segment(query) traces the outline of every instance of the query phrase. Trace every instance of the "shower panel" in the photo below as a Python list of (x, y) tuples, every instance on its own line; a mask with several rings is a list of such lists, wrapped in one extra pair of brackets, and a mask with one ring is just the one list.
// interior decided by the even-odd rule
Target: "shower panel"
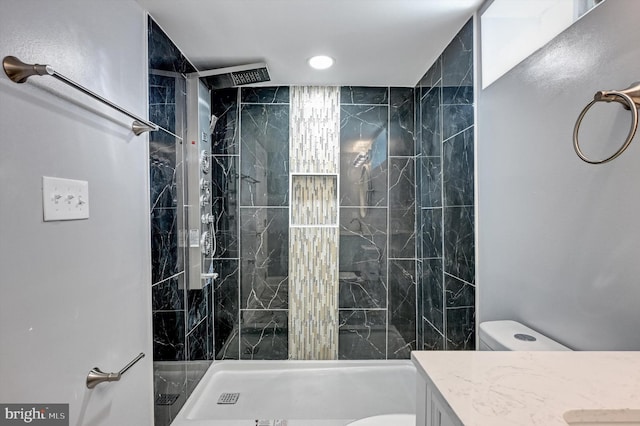
[(187, 158), (187, 200), (186, 205), (188, 213), (188, 243), (189, 251), (188, 286), (189, 290), (197, 290), (211, 284), (212, 280), (216, 277), (211, 260), (216, 244), (214, 221), (211, 208), (212, 201), (211, 186), (211, 124), (210, 91), (195, 73), (187, 79), (187, 142), (186, 146)]

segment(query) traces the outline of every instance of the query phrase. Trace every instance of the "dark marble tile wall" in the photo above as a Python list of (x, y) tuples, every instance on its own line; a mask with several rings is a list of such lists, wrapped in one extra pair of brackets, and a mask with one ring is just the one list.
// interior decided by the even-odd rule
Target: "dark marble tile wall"
[(195, 68), (191, 64), (181, 53), (177, 47), (149, 15), (148, 22), (148, 58), (149, 70), (167, 71), (187, 74), (188, 73), (195, 72)]
[(240, 284), (239, 359), (286, 359), (288, 355), (288, 242), (289, 215), (288, 207), (289, 193), (289, 87), (266, 87), (262, 88), (241, 88), (240, 93), (240, 162), (242, 166), (240, 174)]
[(150, 120), (164, 126), (169, 132), (163, 130), (150, 133), (150, 184), (152, 256), (152, 283), (158, 283), (174, 275), (184, 271), (183, 254), (178, 248), (178, 231), (181, 220), (181, 212), (178, 211), (180, 203), (179, 197), (183, 190), (182, 186), (183, 164), (181, 152), (182, 142), (170, 133), (175, 132), (177, 127), (182, 125), (181, 119), (176, 116), (176, 92), (179, 88), (180, 82), (176, 82), (176, 76), (160, 75), (151, 73), (149, 77), (149, 116)]
[[(164, 291), (171, 291), (163, 297), (175, 296), (174, 286), (167, 286), (167, 280), (173, 284), (178, 275), (181, 294), (185, 299), (179, 308), (161, 309), (154, 307), (155, 311), (169, 311), (182, 312), (186, 324), (183, 332), (185, 340), (173, 355), (164, 341), (157, 341), (157, 346), (165, 348), (161, 354), (157, 353), (156, 361), (173, 360), (197, 360), (210, 359), (213, 341), (204, 334), (204, 327), (208, 325), (207, 318), (211, 310), (210, 289), (185, 290), (185, 262), (186, 252), (179, 242), (185, 228), (183, 209), (184, 177), (183, 144), (179, 136), (185, 131), (186, 95), (184, 74), (195, 70), (150, 17), (148, 26), (149, 60), (149, 119), (162, 128), (150, 135), (150, 161), (152, 244), (152, 272), (154, 298)], [(197, 339), (192, 338), (197, 331), (203, 336)], [(162, 339), (163, 331), (158, 329), (158, 339)]]
[(241, 309), (288, 309), (288, 209), (276, 208), (244, 208), (241, 212), (241, 286), (240, 290), (241, 304)]
[[(341, 104), (340, 151), (340, 207), (360, 206), (364, 209), (369, 209), (377, 207), (387, 207), (388, 165), (388, 108), (388, 102), (384, 105), (363, 105)], [(358, 165), (361, 160), (362, 164)]]
[(241, 140), (241, 147), (240, 206), (260, 207), (264, 206), (275, 207), (288, 206), (288, 172), (289, 104), (253, 104), (241, 104), (240, 116)]
[[(412, 349), (470, 349), (474, 347), (475, 314), (473, 184), (473, 81), (472, 22), (467, 24), (415, 88), (342, 87), (341, 92), (341, 133), (340, 314), (339, 355), (340, 359), (406, 358)], [(181, 144), (166, 132), (158, 132), (151, 145), (154, 303), (154, 353), (161, 359), (209, 358), (214, 351), (216, 359), (283, 359), (287, 357), (288, 187), (288, 87), (222, 89), (212, 93), (212, 113), (218, 117), (212, 140), (212, 201), (216, 224), (217, 250), (211, 258), (220, 277), (210, 289), (189, 291), (184, 288), (184, 266), (178, 236), (181, 224), (180, 198)], [(157, 73), (150, 77), (150, 117), (172, 133), (181, 132), (180, 102), (171, 101), (182, 95), (169, 73)], [(162, 36), (158, 27), (150, 21), (150, 69), (183, 73), (190, 65)]]
[(339, 304), (340, 313), (339, 342), (339, 359), (371, 359), (408, 358), (411, 350), (416, 348), (416, 296), (415, 181), (414, 88), (341, 87), (340, 167), (340, 199)]
[(418, 238), (419, 302), (420, 323), (418, 329), (419, 347), (426, 349), (475, 349), (475, 323), (474, 150), (473, 47), (473, 23), (470, 19), (421, 80), (416, 88), (416, 113), (418, 177)]
[(357, 359), (386, 359), (387, 355), (386, 341), (387, 337), (387, 310), (348, 310), (340, 309), (339, 316), (339, 337), (338, 341), (339, 355), (339, 359), (344, 359), (348, 360)]
[(271, 310), (261, 309), (259, 310), (242, 310), (241, 314), (240, 335), (240, 351), (239, 355), (240, 359), (263, 360), (288, 359), (288, 310)]
[(218, 118), (212, 136), (212, 213), (215, 218), (216, 251), (212, 254), (214, 269), (220, 276), (214, 282), (213, 295), (214, 315), (211, 323), (214, 333), (214, 345), (215, 359), (239, 359), (240, 289), (240, 214), (239, 201), (240, 176), (238, 168), (240, 161), (240, 105), (239, 101), (240, 91), (236, 88), (212, 90), (211, 101), (211, 112)]
[[(197, 290), (186, 289), (185, 263), (186, 253), (182, 240), (186, 226), (183, 194), (185, 193), (184, 180), (183, 142), (179, 136), (183, 134), (185, 126), (186, 99), (184, 74), (195, 70), (153, 20), (149, 17), (148, 26), (149, 102), (149, 119), (160, 126), (160, 130), (150, 133), (149, 141), (150, 161), (151, 237), (152, 265), (152, 310), (154, 362), (175, 361), (206, 360), (212, 357), (213, 343), (209, 317), (212, 307), (210, 286)], [(186, 368), (172, 370), (172, 381), (187, 382)], [(155, 425), (165, 425), (171, 419), (164, 415), (157, 415)], [(182, 405), (189, 395), (185, 386), (178, 400)], [(158, 386), (155, 394), (163, 393)], [(164, 380), (156, 380), (155, 384), (162, 384)], [(175, 404), (172, 409), (176, 410), (181, 408)], [(156, 414), (164, 412), (156, 409)]]
[(359, 309), (366, 308), (387, 309), (387, 266), (386, 262), (387, 226), (387, 209), (383, 208), (368, 209), (362, 218), (362, 208), (352, 208), (342, 207), (340, 213), (339, 268), (339, 309)]
[[(410, 88), (382, 88), (348, 87), (341, 90), (341, 171), (340, 276), (340, 359), (407, 358), (416, 345), (416, 242), (415, 228), (416, 190), (415, 179), (414, 90)], [(212, 113), (218, 117), (212, 140), (213, 209), (216, 222), (217, 249), (213, 258), (215, 271), (220, 274), (213, 291), (215, 317), (211, 320), (214, 331), (216, 359), (282, 359), (288, 357), (288, 167), (289, 95), (287, 87), (218, 90), (212, 92)]]
[(238, 341), (239, 335), (239, 305), (240, 301), (239, 296), (239, 279), (240, 274), (239, 263), (239, 259), (220, 258), (215, 261), (216, 267), (219, 277), (214, 283), (214, 289), (213, 293), (214, 305), (213, 327), (215, 342), (215, 359), (238, 359), (239, 345)]
[(387, 358), (409, 358), (411, 350), (417, 349), (416, 311), (417, 306), (416, 220), (415, 112), (414, 88), (398, 88), (390, 87), (389, 154), (388, 215), (388, 241), (389, 249), (388, 272), (388, 339)]
[(183, 227), (182, 195), (184, 191), (182, 141), (173, 135), (181, 132), (184, 124), (183, 100), (184, 80), (178, 71), (184, 62), (176, 48), (153, 20), (149, 18), (148, 33), (149, 59), (149, 119), (160, 126), (161, 130), (150, 133), (151, 243), (152, 257), (152, 283), (154, 350), (154, 361), (177, 361), (187, 359), (186, 336), (187, 307), (185, 285), (184, 248), (178, 243)]
[(286, 359), (288, 355), (287, 319), (288, 299), (288, 208), (289, 172), (288, 168), (289, 126), (289, 87), (263, 87), (216, 90), (212, 92), (212, 113), (218, 118), (212, 139), (212, 185), (213, 211), (216, 225), (217, 249), (213, 256), (214, 268), (220, 275), (213, 290), (215, 350), (215, 359)]
[(417, 283), (415, 259), (390, 259), (389, 264), (389, 314), (388, 350), (387, 359), (400, 358), (405, 359), (410, 357), (410, 351), (416, 349), (416, 296), (416, 287)]

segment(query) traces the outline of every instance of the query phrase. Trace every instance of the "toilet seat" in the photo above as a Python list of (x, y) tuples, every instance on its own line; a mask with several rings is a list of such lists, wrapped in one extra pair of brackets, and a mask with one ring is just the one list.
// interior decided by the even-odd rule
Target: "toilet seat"
[(382, 415), (369, 417), (362, 419), (356, 421), (348, 424), (347, 426), (414, 426), (416, 421), (416, 416), (411, 414), (392, 414), (390, 415)]

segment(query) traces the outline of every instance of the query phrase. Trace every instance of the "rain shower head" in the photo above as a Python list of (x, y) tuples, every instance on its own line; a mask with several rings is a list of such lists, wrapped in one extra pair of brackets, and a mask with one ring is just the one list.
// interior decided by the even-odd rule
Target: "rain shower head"
[(198, 72), (198, 76), (204, 79), (211, 89), (219, 89), (258, 83), (270, 81), (270, 77), (267, 68), (266, 63), (255, 63), (251, 64), (237, 66), (221, 68)]

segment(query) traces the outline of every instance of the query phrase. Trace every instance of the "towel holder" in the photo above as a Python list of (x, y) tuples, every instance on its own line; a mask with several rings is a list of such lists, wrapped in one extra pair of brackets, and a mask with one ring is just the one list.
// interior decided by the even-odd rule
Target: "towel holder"
[(38, 64), (28, 64), (13, 56), (5, 56), (2, 63), (5, 74), (14, 82), (20, 84), (25, 83), (30, 76), (42, 76), (49, 75), (68, 85), (105, 104), (134, 120), (131, 126), (133, 133), (138, 136), (146, 132), (159, 130), (159, 126), (134, 114), (94, 92), (68, 78), (54, 70), (51, 66)]
[[(573, 137), (573, 144), (577, 155), (584, 161), (590, 164), (603, 164), (613, 160), (622, 154), (630, 144), (636, 132), (638, 125), (638, 107), (640, 107), (640, 82), (636, 82), (627, 88), (619, 91), (599, 91), (595, 93), (594, 98), (590, 103), (586, 105), (579, 115), (574, 128)], [(614, 102), (621, 103), (625, 109), (630, 110), (632, 114), (632, 120), (629, 132), (622, 146), (612, 155), (602, 160), (590, 160), (582, 151), (579, 145), (578, 134), (580, 126), (588, 110), (597, 102)]]
[(141, 359), (146, 355), (143, 353), (141, 353), (136, 357), (117, 373), (110, 373), (104, 372), (97, 367), (92, 368), (87, 376), (86, 381), (86, 388), (92, 389), (98, 384), (104, 382), (108, 382), (119, 381), (122, 375)]

